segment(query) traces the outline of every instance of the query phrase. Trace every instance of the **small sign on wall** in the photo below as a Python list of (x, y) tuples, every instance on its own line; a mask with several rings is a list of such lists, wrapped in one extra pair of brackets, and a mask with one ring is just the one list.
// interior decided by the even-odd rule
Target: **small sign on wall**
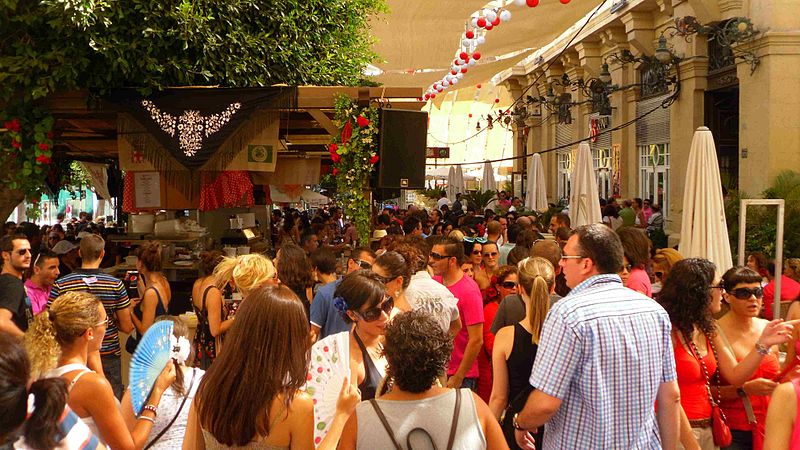
[(141, 209), (161, 208), (161, 195), (160, 176), (158, 172), (136, 172), (134, 176), (135, 204), (136, 208)]

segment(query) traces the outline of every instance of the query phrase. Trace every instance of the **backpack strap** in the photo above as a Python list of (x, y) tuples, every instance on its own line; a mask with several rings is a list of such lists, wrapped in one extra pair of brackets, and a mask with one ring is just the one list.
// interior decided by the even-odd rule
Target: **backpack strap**
[(452, 450), (454, 442), (459, 419), (461, 402), (462, 389), (456, 389), (456, 394), (455, 405), (451, 427), (450, 433), (448, 441), (447, 450)]
[(370, 403), (378, 416), (391, 440), (397, 450), (403, 450), (397, 441), (395, 437), (394, 433), (389, 424), (384, 414), (378, 405), (375, 399), (371, 399)]

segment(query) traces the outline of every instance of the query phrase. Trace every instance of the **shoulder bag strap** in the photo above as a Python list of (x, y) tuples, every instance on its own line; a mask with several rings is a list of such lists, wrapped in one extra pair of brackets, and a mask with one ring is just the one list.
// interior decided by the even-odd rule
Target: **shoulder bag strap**
[[(754, 425), (757, 423), (757, 419), (755, 416), (752, 405), (748, 395), (744, 392), (744, 396), (740, 397), (742, 398), (744, 408), (749, 424)], [(735, 357), (735, 353), (733, 348), (722, 328), (718, 326), (717, 329), (718, 334), (722, 339), (725, 344), (730, 350), (731, 354)]]
[(380, 408), (377, 403), (375, 399), (371, 399), (370, 403), (378, 416), (391, 440), (397, 450), (403, 450), (395, 438), (394, 433), (387, 421), (385, 416)]
[(452, 450), (454, 442), (459, 419), (461, 403), (461, 396), (462, 392), (461, 389), (456, 389), (456, 396), (455, 405), (449, 438), (448, 441), (447, 450)]
[[(691, 354), (697, 361), (706, 380), (707, 391), (709, 399), (712, 409), (718, 404), (715, 401), (711, 392), (711, 381), (704, 364), (698, 353), (696, 346), (691, 338), (687, 333), (683, 333), (683, 338), (687, 347), (689, 348)], [(709, 347), (708, 351), (712, 350)]]
[(175, 415), (168, 424), (144, 449), (145, 450), (149, 449), (167, 432), (177, 419), (180, 415), (182, 410), (190, 395), (195, 381), (196, 368), (192, 368), (192, 376), (189, 387)]

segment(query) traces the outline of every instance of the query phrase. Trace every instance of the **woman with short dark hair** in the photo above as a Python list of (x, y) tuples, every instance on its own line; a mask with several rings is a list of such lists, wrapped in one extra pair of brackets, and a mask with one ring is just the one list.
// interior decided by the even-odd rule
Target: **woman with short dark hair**
[[(749, 380), (740, 385), (728, 385), (720, 388), (721, 404), (732, 432), (734, 448), (749, 448), (759, 450), (763, 448), (765, 418), (771, 394), (778, 384), (774, 379), (780, 371), (777, 348), (773, 348), (769, 355), (763, 358), (758, 368)], [(758, 273), (747, 267), (733, 267), (723, 275), (722, 282), (724, 289), (723, 299), (729, 306), (729, 311), (717, 321), (717, 330), (724, 343), (738, 361), (744, 358), (757, 342), (758, 337), (769, 322), (758, 317), (763, 305), (763, 290), (760, 285), (761, 277)], [(789, 349), (794, 350), (794, 346), (790, 345)]]
[(651, 242), (645, 233), (641, 230), (630, 227), (622, 227), (616, 231), (620, 239), (624, 251), (624, 255), (631, 267), (629, 276), (625, 286), (633, 290), (641, 293), (649, 297), (653, 296), (651, 283), (646, 268), (649, 261), (650, 255)]
[(672, 342), (681, 401), (680, 443), (686, 448), (716, 449), (709, 420), (713, 412), (713, 405), (720, 400), (716, 389), (709, 389), (710, 385), (719, 384), (714, 375), (718, 372), (732, 385), (741, 385), (751, 377), (770, 353), (773, 346), (787, 342), (792, 334), (792, 325), (778, 320), (766, 323), (754, 345), (742, 349), (743, 356), (739, 362), (719, 334), (713, 316), (720, 311), (724, 287), (721, 280), (715, 274), (715, 265), (706, 259), (690, 258), (678, 261), (667, 276), (659, 301), (667, 312), (673, 325)]
[(430, 448), (433, 442), (433, 448), (503, 449), (507, 447), (498, 423), (482, 400), (468, 389), (450, 389), (437, 386), (438, 377), (445, 371), (452, 352), (452, 341), (433, 318), (420, 311), (412, 311), (398, 316), (387, 326), (384, 353), (389, 363), (387, 374), (393, 389), (374, 401), (360, 403), (346, 423), (339, 449), (372, 448), (379, 449), (402, 448)]

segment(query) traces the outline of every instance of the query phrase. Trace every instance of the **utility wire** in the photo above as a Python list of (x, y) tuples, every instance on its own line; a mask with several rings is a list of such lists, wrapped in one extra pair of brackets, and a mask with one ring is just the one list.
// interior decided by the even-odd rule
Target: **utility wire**
[(668, 108), (676, 100), (680, 90), (679, 83), (672, 94), (655, 107), (628, 121), (615, 127), (604, 130), (592, 136), (588, 136), (575, 141), (538, 152), (528, 153), (512, 157), (472, 162), (454, 163), (426, 163), (426, 166), (450, 166), (479, 165), (485, 164), (486, 162), (493, 163), (497, 162), (515, 160), (531, 156), (536, 153), (543, 154), (574, 146), (580, 143), (588, 140), (593, 137), (597, 137), (628, 127), (659, 109)]

